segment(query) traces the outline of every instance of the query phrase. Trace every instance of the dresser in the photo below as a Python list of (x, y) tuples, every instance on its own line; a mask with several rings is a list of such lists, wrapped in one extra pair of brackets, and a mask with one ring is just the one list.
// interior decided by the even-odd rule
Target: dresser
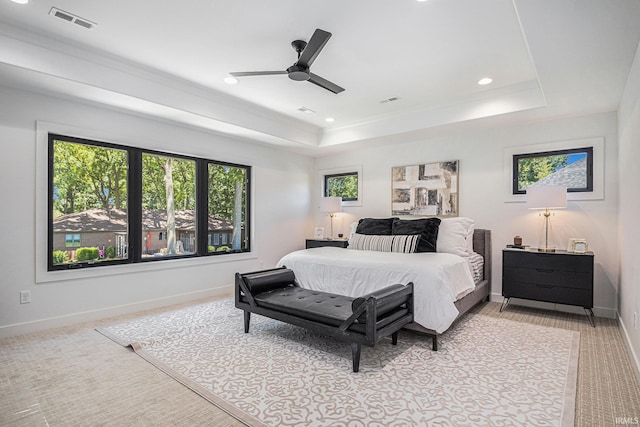
[(591, 325), (595, 327), (593, 315), (593, 296), (594, 254), (590, 252), (579, 254), (564, 251), (548, 252), (538, 252), (534, 250), (503, 249), (502, 294), (504, 299), (500, 312), (505, 309), (511, 298), (519, 298), (561, 304), (580, 306), (584, 308)]
[(348, 240), (344, 239), (306, 239), (306, 249), (321, 247), (326, 246), (330, 246), (344, 248), (348, 247)]

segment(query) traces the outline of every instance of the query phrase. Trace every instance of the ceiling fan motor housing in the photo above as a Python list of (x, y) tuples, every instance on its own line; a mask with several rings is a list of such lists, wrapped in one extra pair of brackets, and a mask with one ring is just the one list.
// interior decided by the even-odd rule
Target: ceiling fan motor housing
[(296, 81), (305, 81), (310, 78), (309, 71), (309, 67), (302, 66), (295, 64), (287, 69), (288, 75), (289, 78)]

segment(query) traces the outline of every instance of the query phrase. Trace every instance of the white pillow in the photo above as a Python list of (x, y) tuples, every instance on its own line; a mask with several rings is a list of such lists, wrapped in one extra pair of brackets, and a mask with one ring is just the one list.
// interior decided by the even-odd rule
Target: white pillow
[(357, 226), (358, 226), (358, 222), (357, 221), (350, 224), (350, 231), (348, 240), (350, 241), (353, 237), (356, 232)]
[[(450, 253), (462, 256), (465, 256), (472, 252), (473, 238), (475, 223), (472, 219), (464, 217), (456, 217), (452, 218), (443, 218), (439, 227), (437, 241), (437, 252), (446, 253)], [(471, 246), (471, 251), (468, 250)]]
[(365, 235), (355, 233), (349, 242), (348, 249), (387, 252), (414, 253), (416, 250), (420, 235)]
[(473, 244), (473, 238), (475, 230), (475, 223), (473, 223), (469, 228), (469, 233), (467, 237), (467, 250), (468, 254), (472, 254), (474, 253)]

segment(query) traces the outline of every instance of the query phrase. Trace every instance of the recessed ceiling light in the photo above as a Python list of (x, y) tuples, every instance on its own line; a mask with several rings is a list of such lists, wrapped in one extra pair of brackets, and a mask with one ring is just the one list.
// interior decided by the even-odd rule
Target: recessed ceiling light
[(335, 121), (335, 118), (331, 117), (327, 117), (326, 119), (325, 117), (325, 121), (329, 123), (331, 123)]
[(10, 0), (13, 2), (19, 4), (28, 4), (29, 0)]
[(425, 2), (428, 0), (417, 0), (415, 1), (421, 2)]
[(234, 85), (238, 83), (238, 79), (232, 76), (229, 76), (224, 78), (224, 82), (229, 85)]
[(479, 85), (487, 85), (491, 83), (492, 83), (493, 79), (488, 77), (487, 77), (480, 79), (478, 82)]

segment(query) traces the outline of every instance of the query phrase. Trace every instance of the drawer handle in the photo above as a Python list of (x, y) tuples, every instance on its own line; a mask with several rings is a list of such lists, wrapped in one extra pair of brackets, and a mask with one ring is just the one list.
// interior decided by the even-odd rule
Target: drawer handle
[(556, 287), (552, 285), (548, 285), (536, 284), (536, 286), (541, 288), (548, 289), (549, 289)]
[(548, 269), (536, 269), (536, 271), (544, 273), (552, 273), (556, 270)]

